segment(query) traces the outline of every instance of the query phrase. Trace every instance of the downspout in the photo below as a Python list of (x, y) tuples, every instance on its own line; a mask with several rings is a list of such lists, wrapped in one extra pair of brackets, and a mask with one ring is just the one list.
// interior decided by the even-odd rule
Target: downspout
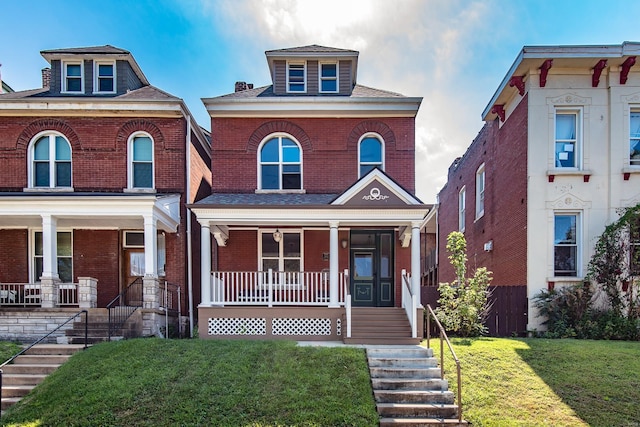
[[(193, 338), (194, 323), (193, 302), (193, 289), (192, 266), (192, 252), (191, 219), (191, 211), (187, 208), (186, 224), (187, 250), (187, 278), (188, 300), (189, 324), (190, 329), (189, 334), (190, 338)], [(191, 181), (190, 177), (191, 143), (191, 118), (189, 114), (184, 114), (187, 124), (186, 131), (186, 160), (185, 164), (186, 182), (186, 202), (191, 204), (191, 192), (190, 185)]]

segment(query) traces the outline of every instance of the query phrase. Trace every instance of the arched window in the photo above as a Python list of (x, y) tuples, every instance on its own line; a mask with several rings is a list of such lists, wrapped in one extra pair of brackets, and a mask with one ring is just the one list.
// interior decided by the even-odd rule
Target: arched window
[(149, 134), (140, 132), (131, 135), (129, 139), (129, 150), (128, 156), (129, 160), (128, 171), (128, 189), (154, 189), (154, 145), (153, 140)]
[(297, 142), (288, 135), (272, 135), (265, 140), (259, 150), (259, 188), (263, 190), (298, 190), (302, 189), (302, 162), (301, 149)]
[(71, 146), (64, 136), (56, 132), (46, 132), (36, 136), (32, 142), (29, 152), (30, 158), (29, 188), (71, 188), (72, 178)]
[(366, 175), (371, 170), (376, 167), (384, 171), (384, 146), (381, 137), (375, 134), (365, 134), (361, 139), (358, 146), (359, 166), (359, 177)]

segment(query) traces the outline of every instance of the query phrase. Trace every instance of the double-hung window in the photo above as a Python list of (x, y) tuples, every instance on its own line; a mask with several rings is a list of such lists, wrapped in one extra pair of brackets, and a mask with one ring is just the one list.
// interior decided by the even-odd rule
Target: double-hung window
[(287, 92), (302, 93), (306, 92), (306, 62), (300, 62), (298, 63), (287, 63)]
[(459, 193), (458, 202), (458, 206), (459, 210), (458, 214), (459, 224), (459, 231), (464, 233), (466, 225), (465, 221), (466, 207), (466, 187), (462, 187)]
[(63, 73), (62, 86), (63, 84), (62, 91), (64, 93), (81, 93), (84, 91), (83, 68), (83, 62), (66, 62), (66, 61), (62, 63)]
[(113, 93), (116, 91), (115, 76), (115, 63), (112, 61), (108, 62), (102, 61), (96, 61), (95, 63), (94, 76), (94, 92), (99, 93)]
[(129, 181), (128, 185), (130, 189), (154, 189), (154, 159), (153, 140), (147, 133), (138, 133), (132, 135), (129, 140)]
[(384, 165), (383, 161), (384, 157), (384, 147), (380, 138), (375, 135), (365, 135), (361, 140), (359, 144), (359, 150), (358, 154), (359, 158), (359, 177), (366, 175), (369, 171), (376, 167), (384, 171)]
[(481, 217), (484, 215), (485, 207), (485, 176), (486, 178), (485, 170), (485, 166), (483, 163), (478, 169), (476, 173), (476, 219)]
[(277, 231), (270, 230), (260, 232), (260, 269), (264, 272), (271, 270), (276, 274), (274, 283), (287, 283), (285, 284), (299, 283), (298, 273), (302, 271), (302, 233), (297, 231)]
[(42, 134), (36, 138), (31, 147), (30, 152), (31, 161), (30, 188), (64, 188), (71, 187), (72, 170), (71, 153), (71, 147), (69, 143), (62, 135), (53, 132)]
[[(57, 252), (56, 256), (58, 271), (58, 275), (62, 283), (73, 283), (73, 269), (72, 232), (57, 232)], [(33, 282), (39, 282), (43, 272), (43, 233), (39, 231), (34, 232), (33, 273)]]
[(556, 168), (580, 168), (580, 137), (580, 115), (578, 110), (569, 110), (557, 109), (555, 117), (555, 156), (554, 163)]
[(338, 92), (338, 63), (319, 63), (320, 70), (319, 75), (320, 80), (319, 85), (321, 93), (334, 93)]
[(572, 213), (556, 213), (554, 219), (554, 276), (559, 277), (565, 276), (574, 277), (578, 277), (578, 267), (579, 231), (579, 215)]
[(272, 137), (265, 142), (259, 151), (259, 175), (260, 179), (259, 188), (263, 190), (298, 190), (302, 189), (302, 165), (301, 150), (297, 143), (286, 135)]
[(630, 114), (630, 135), (629, 139), (630, 143), (630, 152), (629, 156), (630, 161), (630, 165), (635, 166), (640, 166), (640, 111), (632, 111)]

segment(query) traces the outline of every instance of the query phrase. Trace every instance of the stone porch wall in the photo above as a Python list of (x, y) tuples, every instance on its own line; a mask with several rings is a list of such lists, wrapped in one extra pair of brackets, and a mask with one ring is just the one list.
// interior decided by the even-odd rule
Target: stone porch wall
[[(0, 340), (27, 343), (31, 343), (42, 337), (57, 327), (80, 310), (76, 308), (62, 309), (64, 308), (46, 309), (41, 308), (35, 309), (23, 309), (3, 308), (0, 312)], [(65, 337), (65, 329), (71, 329), (73, 326), (73, 320), (49, 337), (45, 342), (55, 343), (58, 337)]]

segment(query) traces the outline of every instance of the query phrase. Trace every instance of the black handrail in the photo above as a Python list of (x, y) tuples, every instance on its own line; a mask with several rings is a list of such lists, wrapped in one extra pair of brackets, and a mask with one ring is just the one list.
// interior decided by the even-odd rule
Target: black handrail
[(459, 360), (456, 355), (443, 327), (439, 321), (435, 313), (429, 304), (426, 305), (427, 311), (427, 348), (430, 348), (431, 329), (430, 320), (433, 316), (440, 333), (440, 355), (441, 379), (444, 379), (444, 350), (443, 341), (445, 341), (451, 353), (456, 365), (457, 373), (457, 390), (458, 412), (458, 419), (461, 424), (462, 420), (462, 411), (463, 409), (461, 395), (461, 368)]
[(54, 329), (28, 346), (17, 353), (0, 365), (0, 403), (2, 398), (2, 375), (3, 373), (2, 368), (7, 365), (11, 363), (19, 356), (23, 354), (33, 347), (47, 338), (62, 327), (71, 321), (84, 313), (85, 315), (85, 324), (84, 345), (83, 349), (86, 349), (88, 346), (88, 310), (82, 310), (69, 318), (64, 322), (59, 325)]
[(117, 296), (113, 300), (107, 304), (108, 314), (108, 339), (111, 340), (112, 334), (123, 326), (127, 320), (138, 308), (143, 306), (143, 282), (142, 278), (138, 278), (129, 285)]

